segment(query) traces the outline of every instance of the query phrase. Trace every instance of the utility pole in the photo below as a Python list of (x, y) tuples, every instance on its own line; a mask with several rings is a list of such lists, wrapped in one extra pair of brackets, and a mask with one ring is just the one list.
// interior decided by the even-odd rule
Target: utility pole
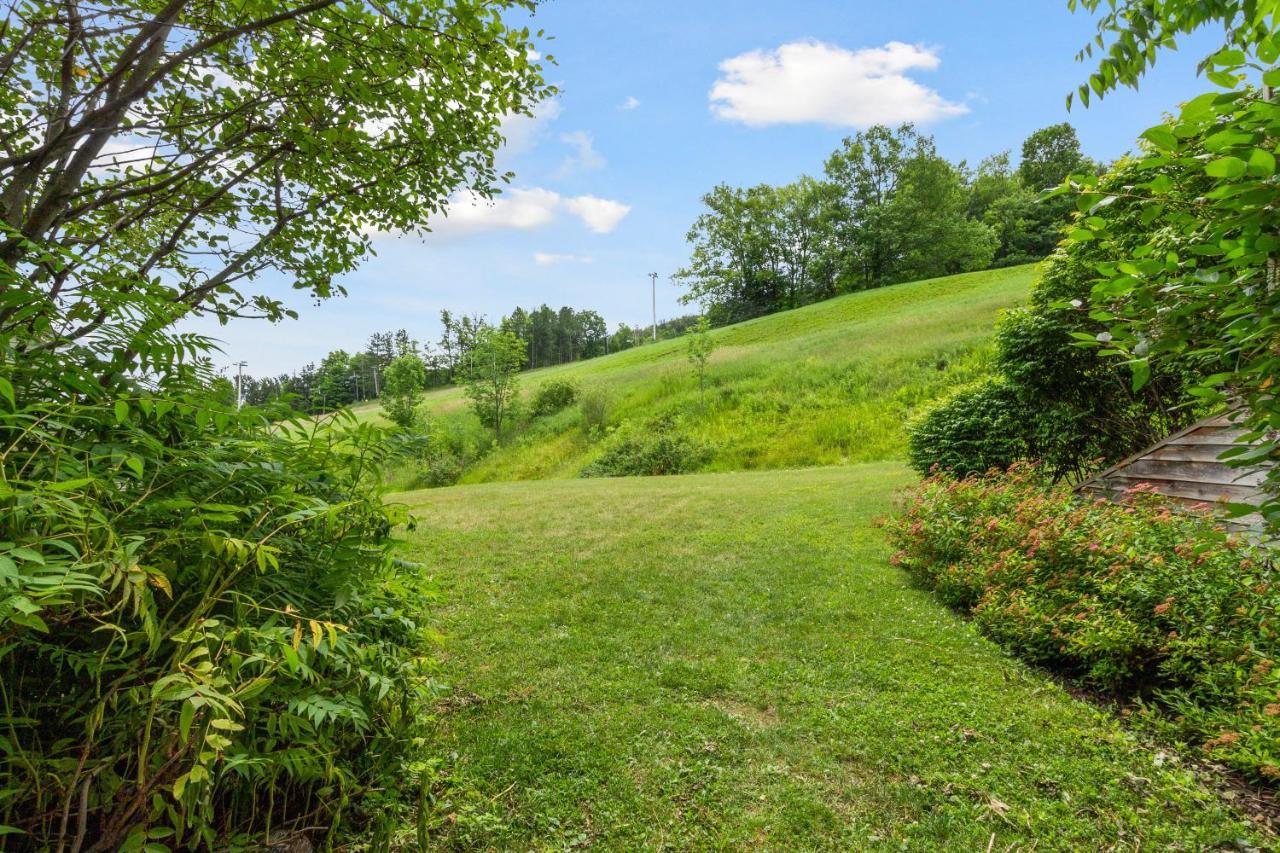
[(656, 344), (657, 338), (656, 313), (656, 281), (659, 273), (653, 272), (648, 275), (651, 279), (652, 321), (653, 319), (652, 334), (652, 339)]
[(242, 408), (243, 402), (243, 392), (242, 394), (243, 382), (242, 378), (243, 372), (243, 368), (248, 365), (246, 361), (239, 361), (231, 365), (237, 368), (236, 387), (236, 403), (237, 409)]

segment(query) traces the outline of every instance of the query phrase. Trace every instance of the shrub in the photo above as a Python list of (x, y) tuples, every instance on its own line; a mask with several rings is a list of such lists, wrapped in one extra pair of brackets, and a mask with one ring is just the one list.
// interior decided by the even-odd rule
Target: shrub
[(680, 423), (676, 418), (664, 417), (650, 422), (639, 428), (629, 427), (620, 430), (611, 437), (600, 457), (581, 471), (582, 477), (653, 476), (686, 473), (696, 470), (708, 461), (711, 455), (711, 447), (680, 431)]
[(579, 388), (577, 384), (569, 380), (553, 379), (545, 382), (539, 386), (534, 394), (530, 407), (530, 413), (534, 418), (552, 414), (561, 411), (574, 403), (579, 398)]
[(904, 512), (886, 524), (898, 552), (893, 559), (946, 603), (968, 613), (985, 633), (1018, 655), (1127, 698), (1152, 701), (1152, 718), (1178, 736), (1199, 744), (1216, 759), (1260, 780), (1280, 780), (1280, 670), (1273, 669), (1280, 658), (1280, 580), (1263, 554), (1227, 534), (1206, 515), (1173, 512), (1157, 497), (1136, 491), (1125, 504), (1080, 501), (1068, 488), (1043, 486), (1038, 471), (1024, 466), (1006, 474), (960, 480), (944, 472), (928, 478), (908, 496)]
[(994, 380), (987, 380), (963, 389), (925, 412), (908, 426), (908, 449), (911, 465), (923, 474), (936, 467), (951, 471), (960, 476), (1006, 468), (1024, 456), (1026, 445), (1023, 436), (1026, 416), (1019, 405), (1014, 390), (1007, 384)]
[(598, 389), (591, 389), (580, 395), (579, 407), (584, 427), (588, 433), (601, 433), (607, 425), (609, 413), (612, 403), (611, 397), (606, 390)]
[(23, 401), (0, 413), (0, 448), (5, 486), (0, 492), (0, 681), (4, 687), (5, 749), (0, 751), (0, 823), (17, 829), (33, 847), (61, 848), (79, 835), (95, 842), (91, 849), (157, 849), (156, 843), (212, 849), (351, 818), (363, 790), (393, 785), (398, 761), (414, 735), (415, 709), (426, 698), (423, 633), (408, 615), (422, 608), (390, 556), (388, 533), (395, 519), (375, 489), (382, 450), (375, 428), (343, 422), (271, 424), (261, 413), (228, 409), (194, 391), (137, 393), (104, 403)]

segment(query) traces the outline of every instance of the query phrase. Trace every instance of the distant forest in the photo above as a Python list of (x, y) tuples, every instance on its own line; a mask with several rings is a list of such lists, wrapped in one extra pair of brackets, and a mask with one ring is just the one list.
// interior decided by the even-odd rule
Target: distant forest
[[(428, 388), (452, 385), (469, 358), (478, 334), (488, 321), (479, 316), (455, 315), (447, 310), (440, 313), (442, 334), (436, 342), (420, 340), (405, 329), (372, 334), (364, 351), (353, 354), (341, 349), (328, 353), (318, 364), (311, 362), (298, 371), (272, 377), (234, 376), (221, 383), (225, 394), (234, 399), (237, 378), (244, 403), (257, 406), (288, 396), (296, 409), (312, 414), (379, 397), (383, 372), (393, 359), (406, 354), (418, 355), (426, 367)], [(526, 344), (525, 369), (568, 363), (628, 349), (654, 340), (654, 327), (619, 324), (612, 333), (598, 312), (562, 307), (557, 311), (544, 304), (535, 309), (516, 308), (496, 325), (519, 336)], [(656, 336), (660, 340), (681, 336), (697, 319), (691, 315), (658, 322)]]

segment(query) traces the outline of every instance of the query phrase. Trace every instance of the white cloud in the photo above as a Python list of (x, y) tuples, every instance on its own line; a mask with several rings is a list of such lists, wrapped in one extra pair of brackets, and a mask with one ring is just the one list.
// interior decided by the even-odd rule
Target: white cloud
[(641, 103), (635, 96), (628, 96), (618, 107), (619, 110), (624, 110), (624, 111), (636, 109)]
[(557, 172), (557, 177), (565, 177), (576, 172), (582, 172), (596, 170), (602, 168), (607, 164), (605, 158), (594, 149), (594, 139), (590, 133), (580, 130), (570, 133), (562, 134), (560, 138), (562, 142), (576, 150), (573, 154), (565, 158)]
[(456, 237), (497, 230), (531, 230), (550, 224), (555, 218), (555, 210), (562, 200), (558, 193), (540, 188), (514, 188), (506, 191), (490, 200), (467, 191), (451, 199), (447, 209), (447, 215), (431, 221), (428, 226), (436, 237)]
[(617, 201), (604, 199), (589, 195), (565, 198), (564, 203), (571, 213), (579, 217), (589, 230), (601, 234), (611, 233), (631, 210), (630, 206)]
[[(598, 234), (610, 234), (631, 210), (630, 206), (620, 202), (588, 195), (567, 197), (547, 188), (510, 188), (490, 200), (469, 191), (459, 193), (449, 200), (445, 214), (431, 219), (427, 224), (429, 242), (455, 239), (495, 231), (531, 231), (553, 224), (564, 211), (578, 218), (588, 230)], [(402, 235), (367, 229), (367, 233), (376, 238), (397, 237)]]
[(535, 252), (533, 256), (535, 262), (540, 265), (553, 265), (563, 263), (576, 263), (589, 264), (593, 262), (592, 256), (582, 256), (571, 254), (562, 254), (539, 252)]
[(718, 118), (756, 126), (779, 124), (814, 123), (856, 127), (907, 122), (925, 123), (967, 113), (966, 105), (951, 102), (906, 75), (909, 70), (936, 70), (941, 62), (936, 49), (894, 41), (880, 47), (850, 51), (838, 46), (811, 40), (787, 43), (772, 51), (752, 51), (724, 60), (719, 66), (721, 74), (709, 93), (712, 111)]
[(550, 99), (541, 102), (533, 108), (531, 115), (509, 114), (501, 120), (500, 132), (504, 139), (501, 155), (505, 157), (513, 157), (530, 149), (545, 132), (546, 126), (560, 115), (562, 107), (558, 100)]

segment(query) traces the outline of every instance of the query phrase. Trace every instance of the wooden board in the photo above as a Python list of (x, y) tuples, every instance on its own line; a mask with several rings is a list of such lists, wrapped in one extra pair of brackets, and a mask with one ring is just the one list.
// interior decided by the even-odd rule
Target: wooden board
[(1126, 490), (1141, 484), (1150, 485), (1160, 495), (1213, 504), (1222, 501), (1257, 504), (1262, 496), (1255, 487), (1238, 485), (1206, 484), (1181, 481), (1155, 481), (1140, 477), (1130, 477), (1112, 473), (1101, 482), (1092, 480), (1088, 490), (1117, 495), (1121, 494)]
[(1172, 461), (1147, 457), (1131, 463), (1118, 473), (1131, 478), (1165, 481), (1182, 481), (1200, 484), (1236, 485), (1254, 487), (1261, 485), (1265, 478), (1265, 471), (1258, 468), (1235, 468), (1217, 461), (1207, 462)]

